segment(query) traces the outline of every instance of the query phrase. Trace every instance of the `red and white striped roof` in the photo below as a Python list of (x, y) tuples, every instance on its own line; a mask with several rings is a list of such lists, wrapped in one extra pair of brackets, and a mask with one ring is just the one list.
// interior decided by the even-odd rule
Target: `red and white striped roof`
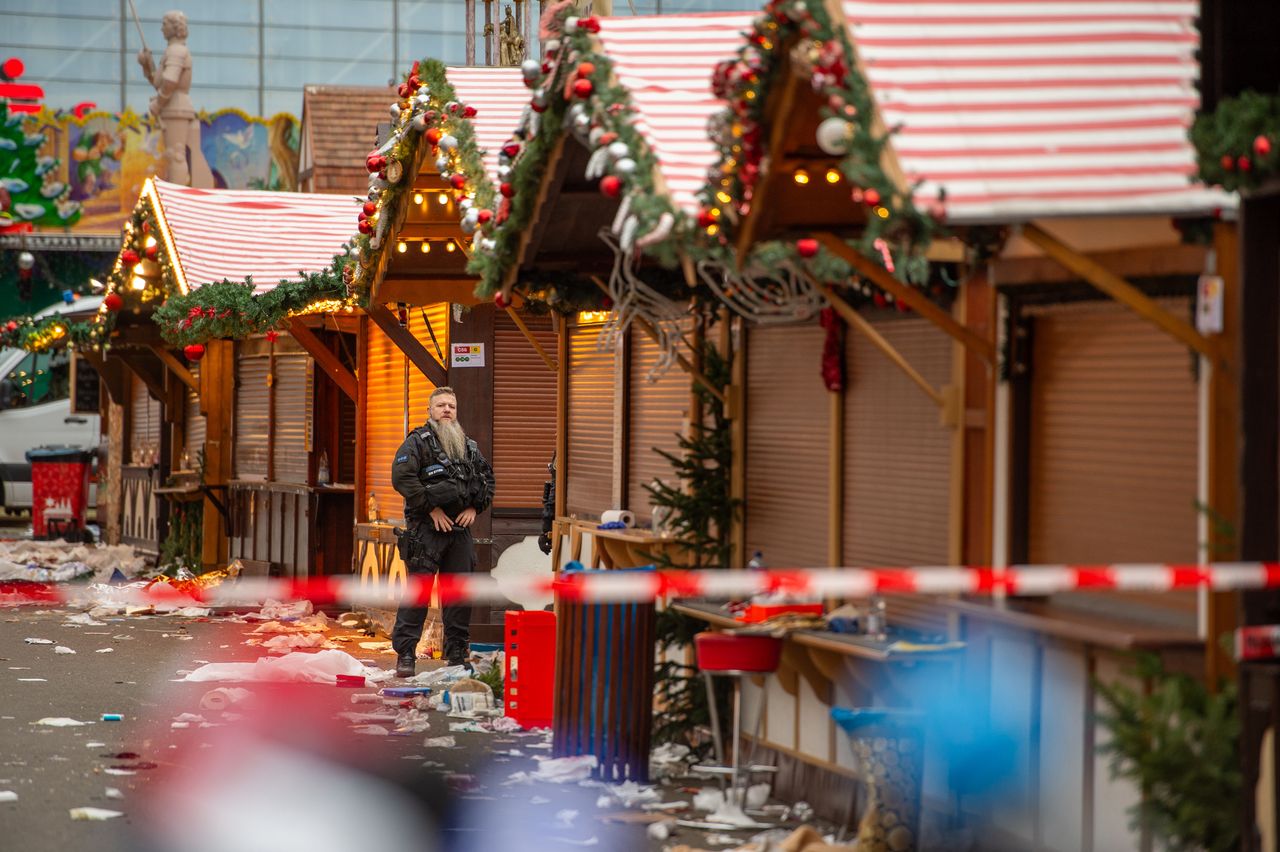
[(524, 108), (529, 104), (530, 96), (519, 67), (468, 67), (452, 66), (447, 68), (446, 75), (460, 102), (475, 108), (477, 114), (470, 119), (475, 135), (476, 142), (482, 153), (484, 164), (491, 180), (497, 183), (498, 154), (503, 144), (508, 140), (520, 121)]
[(636, 126), (659, 160), (659, 170), (674, 204), (690, 212), (699, 208), (697, 193), (705, 186), (708, 169), (717, 162), (718, 151), (708, 136), (708, 120), (726, 105), (711, 92), (712, 73), (717, 62), (738, 50), (755, 14), (738, 12), (726, 13), (602, 18), (598, 36), (613, 64), (617, 81), (628, 89), (638, 116)]
[(1197, 213), (1235, 205), (1231, 195), (1191, 182), (1196, 167), (1187, 132), (1199, 102), (1195, 0), (965, 0), (961, 2), (918, 2), (914, 0), (841, 0), (852, 38), (887, 127), (901, 126), (890, 144), (909, 181), (924, 179), (916, 198), (926, 204), (945, 186), (950, 222), (1008, 222), (1043, 216)]
[(251, 275), (258, 293), (273, 289), (281, 280), (298, 280), (300, 271), (310, 273), (328, 268), (346, 240), (351, 237), (358, 210), (355, 201), (349, 196), (247, 190), (197, 189), (154, 179), (144, 187), (143, 194), (150, 194), (156, 205), (169, 258), (173, 261), (180, 287), (188, 289), (224, 280), (239, 281)]

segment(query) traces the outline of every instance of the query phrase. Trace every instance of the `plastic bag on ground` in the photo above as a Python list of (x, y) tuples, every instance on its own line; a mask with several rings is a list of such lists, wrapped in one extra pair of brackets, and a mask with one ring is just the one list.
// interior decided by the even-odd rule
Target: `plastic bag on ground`
[(598, 765), (598, 758), (594, 755), (580, 755), (568, 757), (551, 759), (543, 761), (531, 775), (533, 779), (555, 783), (574, 783), (588, 779), (593, 771)]
[(303, 682), (335, 684), (337, 674), (356, 675), (366, 674), (366, 669), (357, 659), (340, 650), (324, 650), (313, 653), (296, 651), (279, 658), (269, 657), (260, 658), (255, 663), (209, 663), (187, 674), (182, 680), (190, 682)]

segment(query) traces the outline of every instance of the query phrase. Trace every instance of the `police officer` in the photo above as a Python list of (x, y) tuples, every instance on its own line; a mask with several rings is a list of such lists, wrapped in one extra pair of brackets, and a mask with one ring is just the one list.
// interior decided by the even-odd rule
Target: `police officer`
[[(401, 555), (411, 573), (468, 572), (475, 569), (476, 556), (470, 528), (479, 513), (489, 507), (496, 487), (492, 469), (473, 439), (468, 439), (457, 420), (457, 398), (451, 387), (439, 387), (429, 397), (429, 421), (409, 434), (397, 452), (393, 463), (392, 484), (405, 500), (406, 529), (401, 537)], [(416, 671), (416, 651), (427, 613), (426, 607), (402, 605), (398, 610), (391, 641), (397, 656), (397, 677), (412, 677)], [(444, 654), (450, 665), (465, 664), (469, 648), (470, 604), (453, 603), (443, 606)]]

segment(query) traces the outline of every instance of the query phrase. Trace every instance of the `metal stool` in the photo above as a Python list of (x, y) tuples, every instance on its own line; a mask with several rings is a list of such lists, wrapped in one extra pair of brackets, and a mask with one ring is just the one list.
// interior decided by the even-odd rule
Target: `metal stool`
[[(773, 771), (775, 767), (742, 767), (740, 763), (741, 719), (741, 685), (744, 678), (776, 672), (782, 652), (782, 639), (768, 635), (703, 632), (694, 636), (697, 664), (705, 679), (714, 741), (718, 766), (696, 766), (694, 771), (730, 777), (729, 796), (737, 797), (736, 806), (742, 807), (746, 784), (739, 785), (739, 772)], [(721, 740), (718, 714), (714, 694), (713, 674), (735, 677), (733, 709), (733, 757), (731, 766), (725, 767), (724, 745)], [(757, 727), (763, 712), (763, 701), (757, 713)]]

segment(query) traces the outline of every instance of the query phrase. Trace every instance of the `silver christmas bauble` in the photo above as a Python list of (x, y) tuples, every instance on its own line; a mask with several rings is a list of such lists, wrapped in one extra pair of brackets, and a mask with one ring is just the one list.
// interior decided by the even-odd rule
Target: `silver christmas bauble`
[(441, 150), (448, 151), (454, 150), (458, 144), (457, 138), (447, 133), (446, 135), (442, 136), (438, 143)]
[(628, 156), (630, 153), (629, 147), (626, 143), (619, 140), (611, 143), (608, 147), (608, 152), (611, 158), (617, 160)]
[(424, 114), (419, 113), (412, 118), (411, 125), (412, 129), (416, 132), (421, 133), (426, 129), (426, 119)]
[(398, 103), (393, 103), (389, 105), (389, 113), (392, 119), (398, 119), (401, 113), (401, 109)]
[(815, 134), (815, 138), (818, 145), (825, 153), (832, 155), (840, 155), (848, 152), (853, 127), (849, 122), (842, 118), (834, 116), (824, 119), (819, 125)]
[(497, 174), (501, 179), (506, 180), (509, 176), (511, 172), (511, 167), (507, 165), (500, 165), (497, 169)]
[(623, 157), (614, 164), (614, 170), (616, 174), (623, 175), (630, 175), (634, 173), (637, 167), (636, 161), (629, 157)]
[(448, 168), (448, 159), (445, 157), (440, 157), (435, 162), (436, 168), (443, 178)]
[(526, 59), (521, 65), (521, 69), (523, 76), (527, 79), (533, 79), (540, 75), (541, 71), (541, 67), (540, 63), (533, 59)]

